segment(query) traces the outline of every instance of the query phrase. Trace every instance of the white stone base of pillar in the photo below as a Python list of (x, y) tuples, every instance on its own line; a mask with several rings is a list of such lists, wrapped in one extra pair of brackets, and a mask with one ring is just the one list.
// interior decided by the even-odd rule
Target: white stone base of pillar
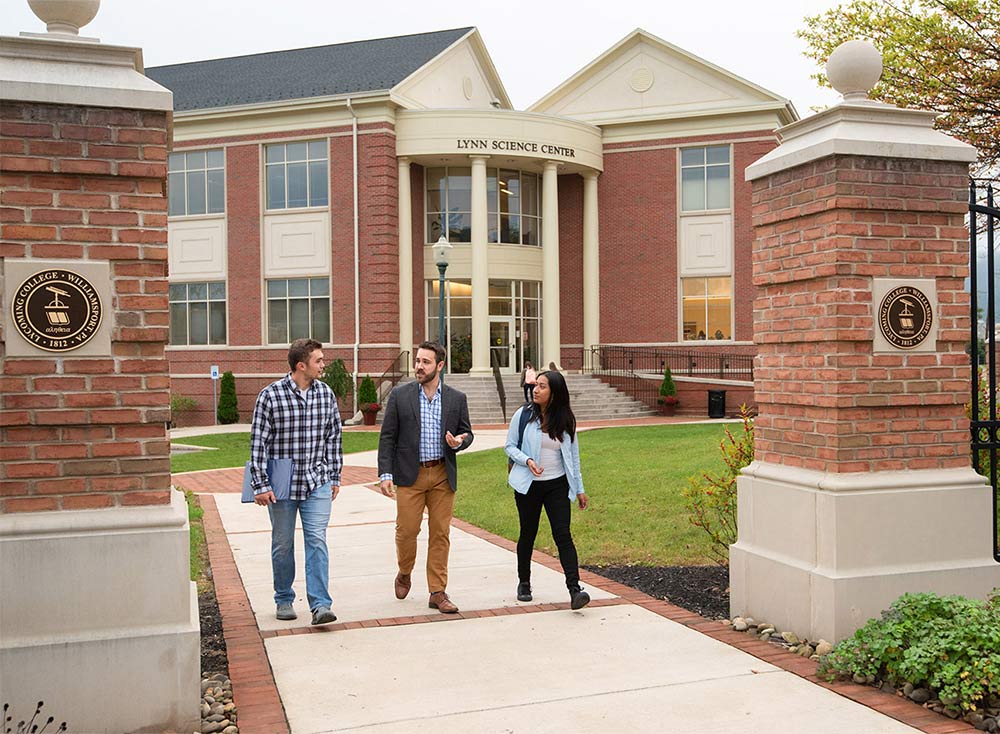
[(748, 615), (810, 639), (841, 640), (882, 612), (902, 593), (932, 591), (943, 595), (956, 594), (981, 599), (1000, 584), (1000, 566), (992, 559), (991, 491), (985, 480), (970, 469), (831, 474), (754, 461), (738, 480), (739, 539), (730, 549), (730, 615)]
[(17, 717), (29, 718), (39, 700), (45, 701), (44, 714), (67, 722), (69, 731), (200, 731), (200, 631), (196, 585), (189, 580), (189, 527), (185, 500), (181, 492), (173, 492), (171, 505), (78, 511), (26, 513), (0, 516), (0, 671), (4, 702), (10, 702)]

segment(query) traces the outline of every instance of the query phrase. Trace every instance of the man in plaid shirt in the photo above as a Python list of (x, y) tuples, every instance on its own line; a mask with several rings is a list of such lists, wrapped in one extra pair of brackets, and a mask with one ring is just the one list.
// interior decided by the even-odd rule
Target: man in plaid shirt
[[(262, 390), (256, 401), (251, 428), (251, 483), (257, 504), (268, 507), (272, 528), (272, 571), (278, 620), (292, 620), (298, 617), (293, 607), (295, 596), (292, 586), (295, 577), (294, 534), (297, 512), (302, 522), (305, 550), (306, 591), (313, 625), (336, 621), (328, 588), (329, 561), (326, 537), (332, 502), (339, 492), (342, 457), (341, 421), (336, 397), (329, 386), (319, 380), (325, 368), (325, 361), (320, 342), (309, 339), (298, 339), (289, 346), (288, 360), (292, 372)], [(268, 458), (288, 458), (292, 460), (292, 475), (289, 499), (277, 501), (266, 471)]]

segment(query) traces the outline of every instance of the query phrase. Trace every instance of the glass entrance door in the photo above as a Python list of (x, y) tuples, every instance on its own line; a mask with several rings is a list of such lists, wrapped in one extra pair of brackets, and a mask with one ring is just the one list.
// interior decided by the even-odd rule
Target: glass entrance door
[(491, 364), (497, 364), (502, 374), (513, 374), (515, 370), (514, 350), (516, 346), (515, 339), (515, 322), (513, 317), (500, 318), (496, 317), (490, 317), (490, 338)]

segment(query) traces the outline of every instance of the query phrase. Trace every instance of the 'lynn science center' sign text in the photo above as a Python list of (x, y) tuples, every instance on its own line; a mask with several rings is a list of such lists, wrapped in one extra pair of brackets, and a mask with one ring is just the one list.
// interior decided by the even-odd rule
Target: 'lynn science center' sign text
[(556, 156), (567, 158), (575, 158), (575, 149), (568, 147), (545, 143), (524, 141), (477, 138), (456, 140), (458, 150), (477, 151), (488, 151), (508, 153), (523, 153)]

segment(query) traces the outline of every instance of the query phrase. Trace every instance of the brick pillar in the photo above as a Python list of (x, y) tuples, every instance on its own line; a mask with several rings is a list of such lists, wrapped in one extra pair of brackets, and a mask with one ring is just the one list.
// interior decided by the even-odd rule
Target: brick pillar
[(969, 396), (968, 335), (968, 234), (965, 227), (968, 163), (976, 158), (972, 148), (932, 130), (934, 115), (854, 99), (778, 131), (783, 143), (746, 170), (753, 183), (754, 223), (755, 341), (757, 345), (755, 460), (739, 480), (739, 541), (731, 547), (731, 608), (815, 639), (841, 640), (908, 590), (983, 596), (1000, 582), (1000, 567), (992, 563), (989, 488), (971, 469), (968, 424), (963, 408)]
[[(168, 327), (166, 163), (171, 94), (143, 76), (140, 51), (45, 34), (34, 37), (0, 38), (5, 73), (0, 118), (0, 271), (3, 284), (0, 348), (0, 640), (0, 681), (17, 717), (29, 717), (37, 700), (46, 701), (46, 712), (79, 731), (188, 730), (197, 728), (199, 652), (197, 598), (188, 574), (188, 524), (184, 497), (170, 486), (168, 434), (170, 380), (164, 353)], [(140, 679), (144, 695), (121, 707), (120, 691), (133, 689)]]

